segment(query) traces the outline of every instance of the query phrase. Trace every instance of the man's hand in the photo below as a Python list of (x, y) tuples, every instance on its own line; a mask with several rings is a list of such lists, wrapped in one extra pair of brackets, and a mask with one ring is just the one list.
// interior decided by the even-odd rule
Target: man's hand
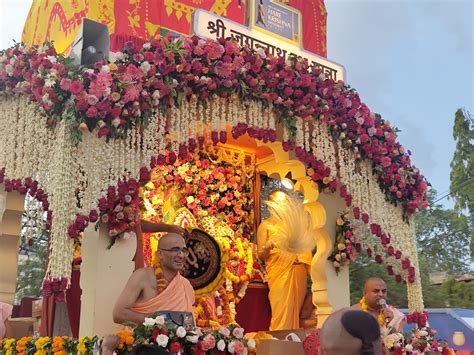
[(393, 320), (394, 316), (393, 312), (388, 308), (386, 307), (385, 306), (382, 310), (382, 314), (385, 320), (385, 323), (388, 324)]
[(184, 236), (184, 229), (179, 226), (163, 223), (157, 223), (144, 220), (140, 220), (141, 230), (142, 232), (147, 233), (159, 233), (157, 232), (163, 233), (161, 232), (170, 233), (174, 233), (179, 235)]
[(267, 242), (265, 244), (264, 248), (267, 250), (271, 250), (275, 248), (276, 246), (275, 242), (271, 240), (267, 240)]
[(115, 349), (118, 347), (120, 339), (117, 335), (105, 335), (103, 339), (101, 349), (101, 354), (106, 355), (112, 355)]
[(179, 235), (184, 236), (185, 232), (185, 231), (182, 227), (175, 225), (168, 225), (167, 228), (167, 232), (170, 233), (178, 234)]

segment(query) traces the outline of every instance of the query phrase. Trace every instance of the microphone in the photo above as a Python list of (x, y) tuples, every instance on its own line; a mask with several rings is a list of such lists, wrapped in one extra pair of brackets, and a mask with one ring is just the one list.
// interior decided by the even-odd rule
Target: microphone
[(387, 306), (387, 304), (385, 299), (380, 299), (378, 302), (378, 303), (384, 310)]

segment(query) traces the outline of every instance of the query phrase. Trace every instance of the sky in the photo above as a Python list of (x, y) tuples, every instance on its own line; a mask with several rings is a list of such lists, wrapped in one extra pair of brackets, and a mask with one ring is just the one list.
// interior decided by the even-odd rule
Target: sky
[[(455, 143), (451, 133), (456, 109), (463, 107), (474, 114), (473, 63), (474, 4), (472, 0), (325, 0), (328, 15), (327, 24), (328, 58), (343, 65), (346, 70), (346, 83), (357, 90), (361, 98), (373, 112), (379, 113), (393, 125), (400, 129), (399, 140), (405, 148), (412, 151), (412, 163), (417, 166), (441, 195), (449, 190), (450, 163), (454, 154)], [(12, 39), (20, 41), (22, 28), (32, 0), (0, 0), (0, 50), (12, 45)], [(453, 204), (445, 198), (441, 202), (449, 207)]]
[[(450, 163), (454, 154), (455, 144), (452, 133), (456, 109), (463, 107), (474, 114), (473, 69), (474, 58), (473, 53), (474, 12), (472, 0), (408, 0), (404, 1), (394, 0), (325, 0), (328, 15), (327, 26), (328, 58), (343, 65), (346, 70), (346, 83), (357, 89), (362, 100), (374, 112), (379, 113), (402, 131), (397, 135), (401, 144), (412, 151), (412, 163), (418, 167), (440, 195), (449, 189)], [(439, 202), (451, 207), (453, 202), (445, 199)]]

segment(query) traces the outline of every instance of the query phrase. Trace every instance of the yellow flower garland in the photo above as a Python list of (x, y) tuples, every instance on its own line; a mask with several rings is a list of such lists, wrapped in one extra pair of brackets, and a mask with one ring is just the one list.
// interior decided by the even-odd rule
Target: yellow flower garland
[(16, 343), (16, 351), (18, 355), (27, 353), (26, 352), (26, 344), (33, 339), (31, 338), (33, 337), (29, 336), (27, 337), (23, 337), (19, 339)]
[[(385, 317), (383, 316), (383, 312), (380, 310), (378, 315), (377, 318), (378, 323), (380, 327), (385, 327)], [(365, 297), (362, 297), (359, 303), (361, 307), (361, 310), (365, 312), (368, 312), (368, 306), (365, 300)]]
[(133, 344), (135, 340), (132, 333), (128, 330), (122, 330), (116, 332), (116, 335), (120, 338), (119, 341), (118, 349), (121, 350), (125, 349), (130, 352), (132, 349)]

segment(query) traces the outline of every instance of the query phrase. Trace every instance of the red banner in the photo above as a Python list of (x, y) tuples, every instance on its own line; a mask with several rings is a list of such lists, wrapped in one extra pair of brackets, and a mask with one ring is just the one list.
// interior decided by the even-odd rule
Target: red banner
[[(111, 35), (111, 50), (115, 51), (121, 49), (126, 41), (132, 41), (138, 44), (143, 42), (154, 36), (163, 35), (169, 31), (179, 34), (190, 34), (193, 12), (198, 8), (210, 11), (244, 25), (249, 4), (249, 0), (98, 0), (94, 1), (82, 0), (60, 0), (52, 1), (34, 0), (23, 31), (22, 40), (28, 44), (41, 44), (47, 40), (53, 40), (58, 51), (67, 54), (78, 33), (82, 18), (86, 17), (93, 20), (106, 24)], [(288, 0), (288, 4), (300, 10), (303, 15), (303, 48), (322, 56), (326, 56), (326, 12), (323, 0)]]

